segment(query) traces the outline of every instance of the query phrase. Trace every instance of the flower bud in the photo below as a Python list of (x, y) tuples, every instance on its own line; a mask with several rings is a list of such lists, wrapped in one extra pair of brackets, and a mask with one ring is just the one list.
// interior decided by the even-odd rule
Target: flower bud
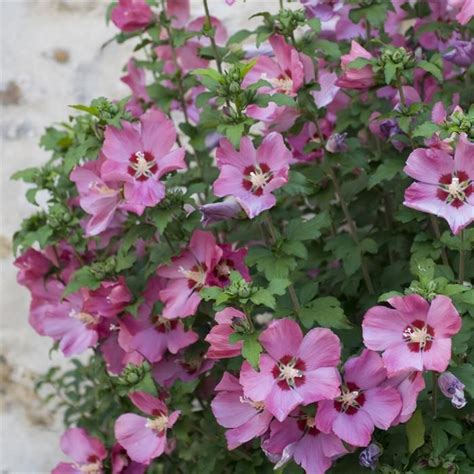
[(383, 451), (379, 445), (374, 443), (370, 443), (364, 450), (362, 450), (359, 456), (359, 464), (364, 467), (368, 468), (372, 470), (375, 470), (379, 458), (382, 454)]
[(328, 139), (325, 147), (328, 152), (333, 153), (345, 152), (348, 148), (346, 141), (347, 133), (340, 134), (338, 133), (333, 133)]
[(438, 381), (438, 385), (441, 391), (446, 397), (451, 399), (451, 403), (455, 408), (460, 409), (464, 407), (467, 403), (465, 398), (464, 391), (465, 386), (455, 375), (448, 371), (446, 371), (439, 376)]
[(199, 207), (199, 212), (200, 210), (202, 216), (201, 221), (205, 227), (206, 226), (212, 223), (229, 220), (234, 218), (241, 212), (241, 208), (237, 201), (233, 200), (229, 200), (223, 202), (207, 204)]

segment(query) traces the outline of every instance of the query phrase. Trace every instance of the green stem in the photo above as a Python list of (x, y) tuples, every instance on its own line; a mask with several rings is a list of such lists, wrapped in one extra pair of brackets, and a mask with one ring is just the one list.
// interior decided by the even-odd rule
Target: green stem
[(283, 0), (279, 0), (279, 5), (281, 11), (284, 7), (283, 4)]
[(437, 383), (439, 374), (437, 372), (433, 371), (432, 372), (432, 402), (433, 418), (436, 419), (437, 417), (437, 407), (438, 385)]
[[(292, 283), (288, 287), (288, 292), (294, 309), (296, 314), (298, 315), (301, 308), (295, 289)], [(271, 219), (271, 217), (268, 213), (266, 216), (266, 222), (270, 237), (270, 244), (273, 245), (277, 242), (276, 232)]]
[[(360, 255), (363, 277), (368, 290), (371, 295), (375, 294), (375, 290), (368, 269), (366, 260), (363, 255), (360, 244), (360, 241), (355, 223), (351, 215), (347, 204), (343, 197), (343, 195), (336, 175), (330, 164), (328, 164), (327, 168), (329, 176), (334, 186), (336, 196), (343, 211), (344, 215), (349, 227), (349, 232), (358, 249)], [(326, 143), (317, 118), (314, 121), (321, 144), (325, 147)]]
[(462, 230), (460, 234), (460, 238), (461, 244), (459, 252), (459, 261), (458, 274), (458, 278), (459, 284), (463, 284), (464, 280), (465, 268), (465, 258), (463, 246), (464, 242), (464, 230)]
[[(213, 34), (210, 34), (209, 37), (214, 54), (217, 66), (218, 71), (221, 75), (223, 71), (222, 68), (222, 64), (217, 45)], [(207, 26), (209, 29), (212, 28), (212, 22), (207, 0), (203, 0), (203, 3), (205, 11), (207, 23)]]
[[(441, 234), (436, 216), (430, 215), (430, 219), (432, 228), (434, 233), (437, 240), (441, 243)], [(443, 264), (449, 268), (451, 268), (449, 262), (446, 251), (443, 245), (442, 244), (441, 251), (441, 257)]]
[(400, 101), (404, 108), (405, 106), (406, 108), (406, 99), (404, 94), (403, 87), (401, 79), (401, 76), (398, 72), (396, 77), (397, 79), (397, 88), (399, 92), (400, 97)]

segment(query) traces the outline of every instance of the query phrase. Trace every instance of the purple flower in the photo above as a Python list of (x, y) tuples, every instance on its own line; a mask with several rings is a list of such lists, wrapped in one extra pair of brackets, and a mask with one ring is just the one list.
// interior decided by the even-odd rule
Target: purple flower
[(199, 211), (201, 212), (201, 221), (204, 226), (217, 222), (222, 221), (229, 220), (235, 218), (242, 210), (241, 206), (239, 205), (237, 201), (233, 199), (229, 199), (229, 200), (222, 202), (206, 204), (199, 207)]
[(464, 391), (465, 386), (455, 375), (448, 371), (442, 373), (438, 379), (438, 385), (441, 391), (446, 397), (451, 399), (451, 403), (455, 408), (460, 409), (464, 407), (467, 403), (465, 398)]
[(444, 59), (460, 67), (468, 68), (474, 61), (474, 40), (468, 41), (457, 40), (451, 43), (451, 48), (445, 51), (442, 55)]
[(343, 7), (343, 0), (301, 0), (301, 2), (305, 7), (306, 13), (309, 18), (316, 17), (323, 21), (327, 21), (331, 19), (335, 14), (339, 10)]
[(361, 452), (359, 456), (359, 464), (364, 467), (371, 469), (373, 472), (376, 468), (377, 462), (382, 453), (381, 449), (376, 443), (371, 443), (363, 450)]
[(338, 133), (333, 133), (328, 139), (326, 145), (326, 150), (331, 153), (335, 153), (344, 152), (348, 150), (348, 146), (346, 142), (347, 133), (340, 134)]

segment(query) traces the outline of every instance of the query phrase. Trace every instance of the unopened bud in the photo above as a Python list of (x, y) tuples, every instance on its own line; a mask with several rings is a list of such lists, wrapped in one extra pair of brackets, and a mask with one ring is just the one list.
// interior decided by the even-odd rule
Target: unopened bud
[(451, 399), (451, 403), (455, 408), (460, 409), (464, 407), (467, 403), (465, 398), (464, 391), (465, 386), (455, 375), (448, 371), (446, 371), (439, 376), (438, 381), (438, 385), (441, 391), (446, 397)]
[(362, 450), (359, 456), (359, 464), (364, 467), (374, 470), (376, 469), (377, 463), (379, 458), (382, 454), (382, 449), (378, 444), (372, 443)]

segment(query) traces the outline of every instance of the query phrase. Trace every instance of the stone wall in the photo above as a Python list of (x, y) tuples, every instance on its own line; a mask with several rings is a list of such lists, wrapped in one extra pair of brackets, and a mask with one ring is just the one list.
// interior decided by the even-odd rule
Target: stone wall
[[(36, 335), (27, 323), (29, 299), (28, 293), (16, 284), (10, 241), (21, 220), (32, 212), (33, 208), (24, 198), (26, 185), (8, 180), (14, 172), (25, 167), (36, 166), (45, 161), (47, 156), (37, 145), (41, 133), (47, 125), (63, 120), (70, 111), (66, 105), (87, 102), (101, 95), (116, 99), (126, 94), (128, 89), (117, 79), (132, 50), (132, 45), (109, 44), (105, 49), (100, 48), (116, 31), (113, 25), (105, 26), (104, 13), (108, 2), (96, 0), (0, 0), (1, 28), (0, 128), (1, 148), (1, 207), (0, 246), (1, 268), (1, 323), (0, 388), (2, 400), (1, 409), (1, 438), (0, 473), (47, 473), (60, 460), (64, 459), (58, 447), (59, 437), (62, 431), (60, 420), (41, 404), (33, 389), (36, 374), (45, 372), (49, 366), (67, 363), (57, 353), (49, 358), (50, 340)], [(223, 0), (210, 0), (210, 7), (214, 14), (223, 20), (230, 32), (242, 27), (249, 27), (248, 16), (259, 11), (274, 10), (278, 5), (278, 0), (238, 0), (233, 7), (228, 7)], [(203, 13), (200, 0), (191, 0), (194, 15)]]

